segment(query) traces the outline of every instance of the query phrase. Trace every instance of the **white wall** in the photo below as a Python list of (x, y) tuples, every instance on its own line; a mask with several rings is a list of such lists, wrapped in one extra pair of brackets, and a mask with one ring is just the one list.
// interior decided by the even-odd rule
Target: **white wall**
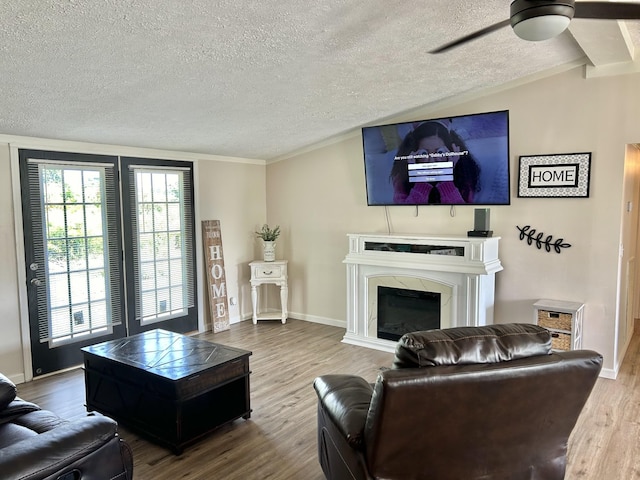
[[(266, 221), (266, 170), (264, 165), (245, 164), (210, 161), (200, 161), (198, 165), (198, 191), (197, 198), (201, 220), (220, 220), (228, 298), (233, 297), (239, 299), (236, 306), (229, 305), (230, 321), (236, 323), (251, 316), (250, 270), (247, 264), (262, 255), (261, 246), (253, 232)], [(200, 283), (205, 284), (206, 276), (204, 271)], [(211, 321), (209, 317), (207, 327), (211, 330)], [(208, 313), (208, 305), (205, 300), (205, 309)]]
[(10, 151), (7, 144), (0, 144), (0, 284), (0, 372), (13, 379), (19, 378), (23, 371), (22, 343), (18, 297), (18, 288), (14, 224), (10, 160)]
[[(623, 206), (622, 188), (626, 146), (640, 141), (640, 74), (585, 80), (579, 67), (548, 78), (436, 110), (424, 109), (390, 122), (509, 109), (510, 113), (511, 205), (490, 208), (493, 233), (502, 237), (500, 249), (504, 270), (496, 275), (496, 323), (533, 321), (532, 303), (541, 298), (586, 302), (583, 347), (597, 350), (605, 356), (605, 374), (613, 376), (621, 360), (617, 347), (616, 316), (618, 304), (618, 257)], [(384, 207), (367, 207), (361, 137), (358, 131), (340, 141), (267, 165), (268, 216), (271, 222), (282, 224), (286, 234), (282, 240), (282, 255), (290, 261), (290, 310), (292, 316), (344, 326), (346, 311), (346, 272), (342, 261), (347, 251), (347, 233), (388, 231)], [(518, 157), (522, 155), (592, 152), (590, 197), (571, 199), (517, 198)], [(457, 207), (453, 218), (447, 206), (421, 207), (416, 217), (414, 207), (397, 206), (388, 208), (392, 231), (398, 233), (450, 234), (466, 235), (473, 225), (473, 207)], [(561, 237), (573, 246), (560, 253), (548, 253), (520, 241), (517, 226), (529, 225), (556, 238)]]
[(200, 318), (207, 328), (211, 327), (205, 293), (202, 289), (206, 278), (203, 267), (200, 220), (220, 220), (222, 235), (228, 297), (236, 297), (239, 301), (236, 306), (230, 306), (230, 319), (232, 324), (250, 316), (251, 306), (248, 263), (259, 254), (254, 232), (256, 228), (266, 221), (266, 170), (265, 161), (200, 155), (186, 152), (173, 152), (115, 146), (86, 144), (0, 135), (0, 266), (0, 333), (0, 371), (17, 383), (30, 377), (28, 361), (23, 358), (23, 343), (29, 343), (21, 337), (21, 314), (19, 298), (19, 269), (25, 270), (24, 264), (16, 260), (19, 255), (17, 245), (22, 239), (16, 241), (11, 171), (11, 152), (10, 143), (22, 148), (46, 149), (194, 161), (197, 219), (196, 232), (198, 239), (198, 267), (201, 271), (199, 301), (202, 314)]

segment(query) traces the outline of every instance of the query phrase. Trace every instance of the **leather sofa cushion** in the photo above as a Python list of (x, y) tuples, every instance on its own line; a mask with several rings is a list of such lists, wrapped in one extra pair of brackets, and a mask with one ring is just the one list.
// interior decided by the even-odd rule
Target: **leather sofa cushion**
[(0, 426), (0, 450), (4, 448), (26, 439), (37, 436), (38, 434), (32, 430), (23, 426), (12, 423), (7, 423)]
[(51, 430), (69, 422), (69, 421), (61, 418), (52, 412), (45, 410), (36, 410), (22, 415), (14, 420), (14, 423), (30, 429), (39, 434)]
[(451, 365), (495, 363), (539, 355), (547, 355), (551, 353), (551, 337), (549, 331), (536, 325), (519, 323), (489, 325), (481, 327), (460, 327), (407, 333), (400, 339), (396, 347), (393, 368), (409, 368)]
[(12, 422), (24, 415), (33, 412), (41, 410), (39, 406), (29, 402), (27, 402), (18, 397), (7, 406), (0, 411), (0, 424)]
[(4, 410), (16, 397), (17, 391), (15, 384), (8, 379), (7, 377), (0, 373), (0, 410)]

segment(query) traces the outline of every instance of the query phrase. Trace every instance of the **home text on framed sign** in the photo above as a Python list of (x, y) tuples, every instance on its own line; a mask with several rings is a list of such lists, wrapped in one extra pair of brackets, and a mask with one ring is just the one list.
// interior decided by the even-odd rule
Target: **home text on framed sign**
[(570, 197), (589, 197), (589, 189), (591, 153), (573, 153), (569, 154), (561, 154), (530, 156), (520, 156), (518, 192), (518, 197), (547, 197), (551, 198)]
[(219, 220), (202, 221), (202, 232), (207, 279), (209, 307), (212, 323), (212, 329), (214, 333), (221, 332), (230, 328), (228, 309), (228, 302), (226, 290), (226, 281), (223, 252), (221, 230)]

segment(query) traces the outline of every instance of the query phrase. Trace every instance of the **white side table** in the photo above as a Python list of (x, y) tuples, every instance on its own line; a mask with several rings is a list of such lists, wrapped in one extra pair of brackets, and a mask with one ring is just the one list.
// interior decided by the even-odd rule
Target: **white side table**
[[(287, 260), (280, 260), (278, 261), (254, 261), (249, 263), (251, 270), (251, 289), (253, 313), (253, 323), (256, 324), (258, 320), (274, 320), (281, 319), (282, 324), (286, 324), (287, 315), (288, 293)], [(259, 287), (264, 284), (274, 284), (280, 286), (281, 311), (276, 312), (258, 313), (259, 293)]]

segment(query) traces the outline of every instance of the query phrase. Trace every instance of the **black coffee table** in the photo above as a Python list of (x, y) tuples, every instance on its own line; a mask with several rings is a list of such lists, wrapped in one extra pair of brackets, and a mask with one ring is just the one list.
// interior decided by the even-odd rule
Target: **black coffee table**
[(87, 410), (96, 410), (115, 419), (126, 427), (168, 447), (178, 454), (187, 446), (216, 428), (240, 418), (249, 419), (251, 414), (249, 388), (249, 357), (252, 352), (205, 341), (163, 330), (157, 329), (122, 339), (105, 342), (83, 348)]

